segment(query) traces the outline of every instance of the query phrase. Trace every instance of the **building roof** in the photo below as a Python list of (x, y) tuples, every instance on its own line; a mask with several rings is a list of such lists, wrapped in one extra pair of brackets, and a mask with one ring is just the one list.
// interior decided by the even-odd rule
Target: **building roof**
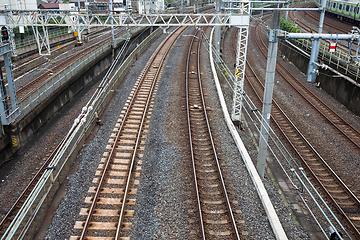
[(40, 9), (59, 9), (59, 3), (49, 3), (45, 4), (41, 4), (37, 7)]

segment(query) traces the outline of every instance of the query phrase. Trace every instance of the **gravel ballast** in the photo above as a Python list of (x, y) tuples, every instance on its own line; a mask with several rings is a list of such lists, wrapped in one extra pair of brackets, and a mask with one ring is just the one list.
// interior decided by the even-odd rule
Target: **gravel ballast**
[(103, 124), (91, 141), (83, 147), (78, 155), (77, 160), (79, 166), (77, 171), (68, 177), (67, 190), (67, 194), (66, 195), (60, 204), (53, 218), (52, 223), (47, 232), (45, 239), (68, 239), (72, 234), (76, 218), (78, 217), (81, 207), (84, 202), (85, 197), (95, 173), (111, 133), (130, 92), (141, 71), (151, 55), (158, 45), (166, 36), (162, 36), (150, 46), (144, 54), (140, 56), (133, 66), (124, 80), (117, 90), (110, 107), (103, 120)]
[[(162, 70), (155, 97), (142, 161), (140, 181), (136, 198), (135, 213), (130, 234), (132, 239), (198, 239), (199, 233), (196, 220), (192, 220), (196, 217), (194, 198), (193, 176), (189, 172), (191, 168), (191, 162), (188, 150), (188, 138), (187, 127), (184, 114), (187, 106), (183, 105), (185, 96), (184, 91), (184, 62), (190, 37), (180, 37), (171, 50)], [(215, 88), (209, 63), (208, 54), (203, 46), (201, 61), (203, 83), (213, 136), (228, 190), (242, 239), (274, 239), (271, 227), (253, 184), (225, 122)], [(92, 140), (83, 147), (76, 160), (76, 171), (68, 176), (66, 187), (67, 192), (60, 204), (47, 231), (45, 239), (69, 239), (73, 234), (75, 221), (79, 219), (79, 213), (96, 170), (116, 122), (135, 82), (150, 56), (166, 35), (163, 35), (151, 45), (143, 55), (139, 57), (120, 86), (117, 90), (108, 110), (102, 118), (104, 123), (95, 134)], [(265, 178), (264, 183), (282, 224), (289, 239), (310, 239), (307, 234), (299, 224), (293, 220), (291, 209), (284, 203), (280, 192), (270, 178)], [(252, 139), (247, 132), (238, 131), (248, 149), (250, 156), (256, 159), (257, 151)], [(231, 106), (232, 92), (223, 84), (224, 94), (228, 105)], [(193, 27), (183, 33), (190, 36), (193, 32)]]

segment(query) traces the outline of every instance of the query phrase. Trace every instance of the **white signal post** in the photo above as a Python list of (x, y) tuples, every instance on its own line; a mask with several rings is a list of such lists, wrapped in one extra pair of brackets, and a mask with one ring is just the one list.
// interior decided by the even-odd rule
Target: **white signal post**
[(238, 28), (239, 28), (238, 35), (237, 48), (236, 59), (235, 80), (233, 96), (233, 105), (231, 117), (233, 122), (241, 122), (242, 101), (244, 90), (244, 79), (245, 75), (246, 57), (247, 51), (248, 33), (250, 17), (249, 11), (245, 13), (238, 19), (239, 23)]

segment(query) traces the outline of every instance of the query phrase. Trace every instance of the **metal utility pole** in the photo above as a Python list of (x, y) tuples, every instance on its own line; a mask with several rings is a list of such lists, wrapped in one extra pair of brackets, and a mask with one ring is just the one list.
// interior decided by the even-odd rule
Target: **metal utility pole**
[[(220, 52), (220, 46), (221, 26), (215, 26), (214, 39), (215, 44), (215, 48), (219, 54)], [(216, 9), (217, 13), (220, 13), (221, 9), (220, 6), (221, 8), (221, 0), (217, 0), (216, 5)], [(219, 23), (219, 19), (217, 17), (216, 22), (217, 23)]]
[(260, 136), (259, 145), (259, 150), (257, 162), (257, 170), (260, 176), (264, 177), (267, 149), (268, 135), (270, 120), (271, 108), (273, 92), (275, 75), (276, 61), (278, 46), (277, 31), (280, 27), (280, 20), (281, 14), (280, 10), (274, 10), (272, 16), (270, 28), (269, 42), (267, 62), (265, 84), (262, 113), (262, 119)]
[[(114, 45), (115, 43), (114, 29), (113, 25), (112, 27), (111, 25), (112, 42), (113, 49), (116, 46)], [(110, 14), (112, 16), (113, 14), (113, 2), (114, 1), (110, 0), (109, 4), (109, 8)], [(113, 24), (113, 18), (111, 17), (110, 21), (111, 24)]]
[(8, 102), (8, 96), (6, 91), (4, 82), (1, 79), (0, 86), (0, 104), (1, 124), (4, 125), (9, 125), (11, 121), (15, 119), (19, 115), (19, 111), (17, 98), (16, 93), (15, 86), (12, 69), (11, 58), (10, 53), (11, 49), (10, 48), (9, 43), (0, 45), (0, 52), (3, 56), (6, 73), (6, 77), (10, 96), (11, 108), (9, 107)]
[(12, 57), (16, 59), (17, 57), (16, 47), (15, 42), (13, 30), (10, 26), (8, 29), (9, 34), (9, 38), (10, 46), (12, 54)]
[[(312, 46), (310, 60), (307, 75), (307, 81), (310, 82), (315, 82), (317, 74), (317, 67), (316, 62), (318, 58), (319, 51), (320, 41), (319, 39), (312, 41)], [(321, 5), (322, 9), (320, 18), (319, 25), (318, 33), (321, 34), (323, 26), (326, 8), (326, 0), (322, 0), (321, 3)]]
[[(81, 30), (79, 25), (77, 29), (78, 39), (78, 41), (81, 45), (82, 40), (81, 42)], [(80, 0), (78, 0), (78, 11), (80, 15)], [(80, 23), (79, 21), (78, 24)]]
[[(85, 1), (85, 9), (87, 16), (87, 22), (89, 22), (89, 2), (86, 0)], [(88, 34), (89, 34), (91, 30), (90, 31), (91, 27), (89, 24), (88, 29)]]

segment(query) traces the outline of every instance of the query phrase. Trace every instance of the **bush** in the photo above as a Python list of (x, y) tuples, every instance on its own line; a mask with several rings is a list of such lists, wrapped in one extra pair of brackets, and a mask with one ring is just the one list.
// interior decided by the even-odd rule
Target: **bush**
[(280, 29), (291, 33), (301, 33), (301, 31), (298, 26), (297, 26), (293, 23), (284, 19), (285, 18), (281, 18), (280, 27)]

